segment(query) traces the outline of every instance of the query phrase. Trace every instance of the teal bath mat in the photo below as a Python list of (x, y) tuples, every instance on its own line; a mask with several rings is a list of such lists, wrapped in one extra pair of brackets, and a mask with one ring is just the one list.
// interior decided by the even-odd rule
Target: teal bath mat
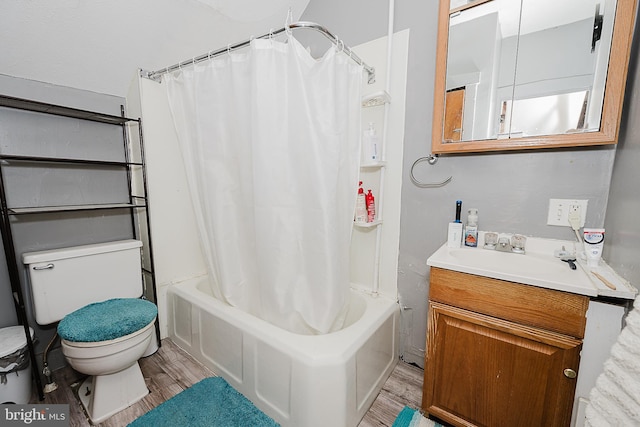
[(280, 425), (259, 410), (246, 398), (227, 383), (222, 377), (211, 377), (203, 380), (173, 397), (132, 422), (129, 427), (238, 427), (276, 427)]
[(426, 418), (422, 416), (420, 412), (405, 406), (399, 414), (391, 427), (443, 427), (442, 425)]

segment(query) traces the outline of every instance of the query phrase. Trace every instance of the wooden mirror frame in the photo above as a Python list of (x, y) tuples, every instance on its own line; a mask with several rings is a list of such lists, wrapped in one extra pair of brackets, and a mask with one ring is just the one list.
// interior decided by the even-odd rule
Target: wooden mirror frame
[[(450, 142), (445, 143), (443, 137), (448, 40), (450, 7), (450, 0), (440, 0), (436, 62), (432, 140), (432, 154), (534, 149), (539, 148), (552, 148), (616, 144), (618, 140), (619, 126), (621, 117), (637, 3), (637, 0), (617, 0), (616, 10), (602, 112), (601, 122), (599, 131), (580, 133), (562, 134), (502, 139), (492, 139), (472, 141)], [(478, 0), (455, 10), (460, 10), (483, 3), (489, 0)]]

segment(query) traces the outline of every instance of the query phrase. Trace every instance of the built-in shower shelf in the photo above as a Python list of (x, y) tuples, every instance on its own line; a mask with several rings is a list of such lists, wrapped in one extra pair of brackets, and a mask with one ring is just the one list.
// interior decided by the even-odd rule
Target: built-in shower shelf
[(147, 206), (144, 204), (118, 203), (111, 204), (98, 204), (76, 205), (54, 206), (23, 207), (12, 208), (8, 208), (8, 213), (12, 215), (34, 214), (79, 211), (101, 210), (116, 209), (122, 209), (143, 208)]
[(370, 162), (361, 164), (360, 167), (362, 169), (376, 169), (381, 168), (386, 166), (386, 162), (384, 161), (379, 161), (375, 162)]
[(358, 227), (356, 228), (369, 229), (374, 228), (382, 224), (382, 220), (376, 220), (372, 222), (370, 222), (362, 223), (354, 221), (354, 226)]
[(382, 90), (363, 96), (362, 99), (362, 107), (369, 107), (380, 106), (391, 102), (391, 98), (388, 92)]

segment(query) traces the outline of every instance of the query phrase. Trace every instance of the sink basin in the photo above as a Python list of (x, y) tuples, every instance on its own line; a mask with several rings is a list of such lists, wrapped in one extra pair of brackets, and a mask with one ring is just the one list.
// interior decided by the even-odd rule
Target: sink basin
[(472, 274), (519, 283), (594, 297), (602, 296), (635, 300), (638, 290), (618, 275), (602, 260), (594, 270), (616, 285), (616, 289), (610, 289), (594, 276), (584, 262), (577, 260), (577, 270), (572, 270), (567, 263), (554, 256), (554, 251), (563, 248), (575, 253), (578, 242), (527, 237), (525, 254), (518, 254), (481, 248), (484, 242), (484, 232), (479, 232), (479, 248), (465, 247), (450, 249), (444, 243), (427, 261), (427, 265)]
[(529, 250), (524, 254), (517, 254), (479, 248), (471, 248), (449, 249), (444, 245), (430, 257), (426, 263), (430, 266), (437, 267), (504, 280), (521, 283), (590, 296), (598, 296), (598, 290), (589, 276), (581, 266), (574, 270), (565, 262), (553, 256), (553, 249), (546, 251), (537, 252)]
[(575, 275), (579, 270), (571, 270), (568, 264), (555, 257), (536, 253), (516, 254), (492, 250), (488, 250), (465, 248), (462, 248), (449, 251), (449, 255), (460, 263), (480, 269), (485, 269), (489, 271), (493, 271), (497, 270), (507, 273), (522, 275), (563, 275), (569, 273)]

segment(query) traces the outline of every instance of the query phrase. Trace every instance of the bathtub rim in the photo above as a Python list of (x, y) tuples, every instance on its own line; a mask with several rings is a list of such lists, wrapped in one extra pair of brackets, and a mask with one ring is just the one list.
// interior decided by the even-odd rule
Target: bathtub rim
[[(366, 304), (365, 310), (360, 319), (343, 329), (323, 335), (307, 335), (297, 334), (280, 328), (215, 298), (214, 296), (204, 293), (197, 288), (198, 283), (208, 279), (208, 275), (201, 275), (178, 282), (172, 283), (168, 288), (167, 293), (170, 298), (175, 295), (201, 308), (211, 307), (214, 313), (218, 312), (225, 316), (229, 316), (240, 323), (239, 328), (257, 336), (269, 336), (271, 344), (285, 346), (308, 364), (324, 364), (328, 361), (333, 362), (344, 362), (354, 355), (357, 351), (382, 325), (390, 317), (400, 314), (399, 302), (382, 295), (374, 296), (358, 287), (351, 286), (349, 291), (363, 298)], [(335, 352), (323, 352), (322, 349), (334, 349), (337, 348), (343, 349), (338, 359)], [(196, 298), (202, 294), (207, 298)]]

